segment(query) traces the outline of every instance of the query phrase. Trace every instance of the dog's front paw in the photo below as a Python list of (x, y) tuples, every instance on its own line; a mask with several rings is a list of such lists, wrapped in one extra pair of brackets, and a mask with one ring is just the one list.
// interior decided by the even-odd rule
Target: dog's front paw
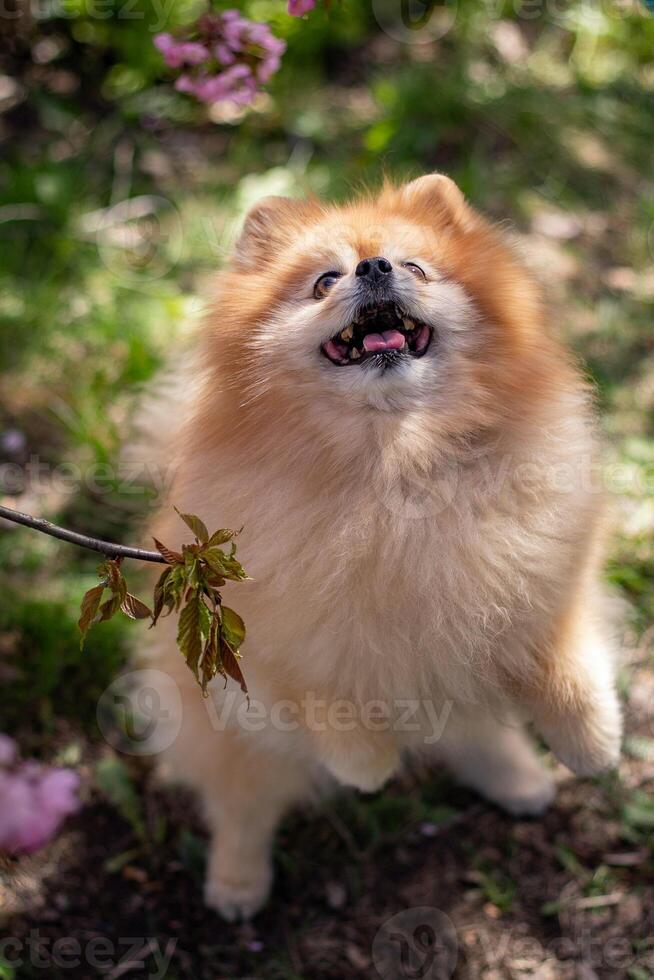
[(528, 816), (540, 816), (545, 812), (554, 799), (556, 792), (555, 785), (547, 772), (543, 769), (534, 767), (533, 772), (516, 773), (513, 779), (505, 785), (499, 784), (485, 791), (486, 797), (501, 806), (506, 812), (515, 817)]
[(584, 733), (577, 732), (573, 738), (562, 740), (550, 738), (549, 743), (552, 750), (558, 759), (575, 774), (582, 777), (588, 777), (598, 775), (616, 768), (619, 764), (620, 754), (621, 737), (619, 733), (604, 735), (600, 741), (594, 738), (588, 739)]
[(592, 713), (588, 712), (580, 716), (557, 720), (541, 727), (542, 732), (551, 749), (558, 759), (578, 776), (591, 776), (616, 768), (619, 762), (622, 736), (622, 719), (619, 705), (616, 695), (604, 699), (601, 705), (593, 707)]
[(206, 879), (204, 893), (205, 904), (216, 911), (227, 921), (232, 921), (250, 919), (265, 905), (270, 893), (272, 881), (272, 870), (269, 864), (258, 868), (234, 872), (230, 875), (210, 871)]

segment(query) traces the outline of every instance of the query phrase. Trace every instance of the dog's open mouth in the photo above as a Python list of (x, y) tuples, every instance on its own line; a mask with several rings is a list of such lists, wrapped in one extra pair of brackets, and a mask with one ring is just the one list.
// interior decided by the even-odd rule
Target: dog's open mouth
[(406, 357), (420, 357), (426, 353), (432, 338), (432, 329), (426, 324), (412, 318), (392, 302), (364, 308), (355, 320), (329, 340), (322, 344), (321, 350), (332, 363), (339, 366), (360, 365), (374, 358), (380, 364), (389, 365)]

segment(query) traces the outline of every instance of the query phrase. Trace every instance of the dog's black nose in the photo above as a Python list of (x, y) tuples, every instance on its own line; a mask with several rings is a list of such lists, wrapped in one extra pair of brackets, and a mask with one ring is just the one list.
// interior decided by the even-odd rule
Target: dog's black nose
[(378, 257), (367, 258), (360, 261), (357, 266), (355, 271), (355, 275), (361, 278), (365, 278), (372, 282), (376, 282), (381, 280), (388, 276), (392, 271), (392, 265), (386, 258), (377, 256)]

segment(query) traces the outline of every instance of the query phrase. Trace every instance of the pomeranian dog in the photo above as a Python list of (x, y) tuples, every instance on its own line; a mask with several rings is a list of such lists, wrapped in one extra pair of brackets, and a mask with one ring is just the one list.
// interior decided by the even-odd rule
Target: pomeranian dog
[[(205, 901), (228, 919), (254, 915), (270, 894), (272, 837), (283, 813), (332, 784), (375, 792), (412, 756), (443, 761), (462, 782), (513, 814), (540, 814), (553, 798), (553, 782), (523, 729), (530, 722), (559, 759), (577, 774), (590, 775), (617, 764), (622, 720), (614, 684), (614, 656), (600, 583), (602, 500), (594, 479), (595, 441), (592, 398), (582, 377), (548, 330), (537, 287), (503, 233), (473, 210), (451, 179), (434, 173), (342, 206), (272, 197), (251, 209), (199, 335), (199, 381), (170, 459), (177, 464), (169, 501), (216, 527), (243, 527), (238, 551), (252, 579), (227, 591), (249, 628), (242, 664), (252, 702), (249, 708), (236, 683), (215, 678), (206, 701), (176, 648), (174, 616), (157, 626), (148, 663), (175, 683), (180, 699), (171, 721), (177, 734), (162, 754), (167, 774), (199, 792), (211, 834)], [(182, 523), (167, 505), (151, 530), (172, 548), (185, 540)]]

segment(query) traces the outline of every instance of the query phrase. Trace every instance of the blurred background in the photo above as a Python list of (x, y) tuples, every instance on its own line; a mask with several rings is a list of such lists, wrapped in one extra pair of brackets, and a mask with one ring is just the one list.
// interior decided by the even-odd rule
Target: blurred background
[[(380, 927), (401, 909), (428, 906), (444, 909), (458, 930), (458, 977), (645, 979), (654, 976), (654, 722), (654, 154), (654, 20), (639, 2), (509, 2), (417, 4), (395, 0), (322, 0), (304, 17), (290, 17), (281, 0), (252, 0), (238, 7), (288, 44), (279, 70), (249, 106), (203, 104), (179, 92), (152, 38), (191, 23), (204, 8), (186, 0), (6, 0), (0, 20), (0, 502), (101, 538), (135, 543), (158, 488), (119, 455), (142, 397), (172, 353), (183, 348), (244, 211), (263, 194), (312, 192), (337, 199), (388, 174), (399, 179), (437, 169), (452, 175), (474, 204), (512, 229), (546, 290), (554, 328), (572, 345), (595, 383), (606, 445), (606, 481), (614, 515), (607, 577), (626, 601), (621, 684), (629, 724), (621, 773), (598, 781), (574, 780), (561, 768), (558, 804), (541, 822), (511, 821), (435, 772), (418, 787), (411, 775), (371, 799), (345, 799), (284, 824), (277, 848), (278, 881), (271, 906), (250, 925), (228, 926), (203, 909), (200, 889), (206, 839), (190, 799), (155, 785), (146, 760), (116, 752), (98, 726), (98, 699), (120, 670), (144, 626), (118, 619), (94, 629), (81, 653), (76, 623), (82, 593), (96, 582), (94, 555), (2, 521), (0, 528), (0, 730), (16, 739), (23, 755), (79, 772), (84, 805), (52, 843), (32, 854), (0, 859), (0, 930), (23, 944), (35, 929), (50, 954), (57, 939), (105, 937), (113, 945), (108, 968), (48, 960), (49, 977), (154, 976), (157, 951), (175, 939), (170, 962), (158, 976), (282, 980), (404, 976), (377, 970), (372, 942)], [(0, 978), (44, 976), (23, 947), (23, 964), (0, 945)], [(142, 936), (141, 956), (126, 957), (128, 936)]]

